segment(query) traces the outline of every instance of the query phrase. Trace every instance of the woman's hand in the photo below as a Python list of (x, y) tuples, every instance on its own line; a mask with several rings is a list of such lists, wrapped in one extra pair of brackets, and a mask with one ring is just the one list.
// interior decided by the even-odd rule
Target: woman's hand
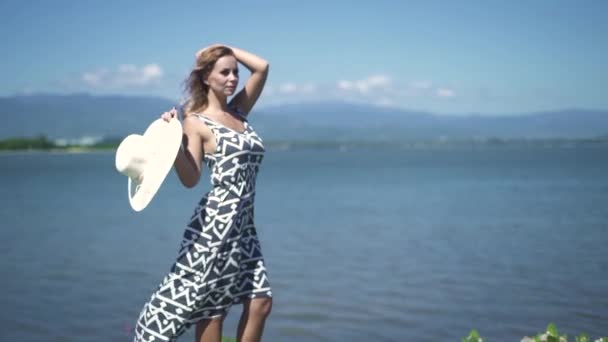
[(175, 107), (174, 106), (171, 110), (162, 114), (161, 113), (161, 118), (167, 122), (168, 122), (174, 118), (177, 118), (177, 111)]

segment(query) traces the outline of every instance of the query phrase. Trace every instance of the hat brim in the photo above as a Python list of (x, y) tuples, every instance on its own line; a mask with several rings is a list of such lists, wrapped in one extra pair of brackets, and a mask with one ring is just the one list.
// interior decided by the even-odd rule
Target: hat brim
[(128, 178), (128, 192), (130, 205), (134, 211), (138, 212), (144, 209), (151, 201), (161, 186), (173, 165), (179, 149), (182, 139), (182, 128), (178, 119), (174, 118), (168, 122), (162, 119), (158, 119), (151, 124), (146, 130), (143, 136), (150, 152), (149, 159), (141, 179)]

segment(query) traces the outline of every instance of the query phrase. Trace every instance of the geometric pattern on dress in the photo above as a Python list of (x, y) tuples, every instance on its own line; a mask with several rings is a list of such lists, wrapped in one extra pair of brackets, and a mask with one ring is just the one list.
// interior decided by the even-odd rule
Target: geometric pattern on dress
[(243, 299), (272, 296), (270, 284), (254, 222), (255, 181), (265, 152), (262, 140), (243, 116), (245, 131), (238, 132), (222, 125), (202, 115), (196, 114), (214, 133), (217, 148), (213, 154), (204, 154), (204, 162), (210, 171), (211, 189), (202, 197), (185, 229), (175, 262), (142, 309), (135, 327), (134, 341), (174, 341), (192, 325), (203, 319), (209, 319), (227, 314), (232, 305), (242, 303)]

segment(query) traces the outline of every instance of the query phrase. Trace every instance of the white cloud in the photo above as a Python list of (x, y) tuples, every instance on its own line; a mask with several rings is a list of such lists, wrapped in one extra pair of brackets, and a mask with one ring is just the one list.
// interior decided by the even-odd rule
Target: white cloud
[(145, 66), (144, 66), (142, 70), (144, 79), (149, 80), (157, 79), (163, 76), (163, 72), (161, 68), (158, 64), (149, 64)]
[(287, 82), (289, 83), (284, 83), (279, 86), (279, 92), (281, 93), (288, 94), (295, 93), (297, 90), (297, 86), (295, 83)]
[(85, 72), (82, 76), (82, 80), (88, 85), (96, 87), (101, 85), (102, 82), (108, 73), (108, 71), (104, 69), (98, 69), (98, 70), (90, 72)]
[(353, 83), (349, 81), (344, 80), (340, 80), (337, 85), (339, 89), (344, 90), (348, 90), (352, 89), (353, 85)]
[(316, 85), (312, 83), (308, 83), (298, 84), (294, 82), (286, 82), (279, 86), (278, 92), (282, 94), (297, 95), (308, 95), (314, 93), (317, 89)]
[(389, 86), (391, 82), (391, 80), (388, 76), (384, 75), (374, 75), (367, 78), (367, 85), (371, 87), (380, 87)]
[(392, 86), (392, 81), (389, 76), (383, 75), (372, 75), (364, 79), (356, 80), (352, 81), (346, 80), (340, 80), (337, 84), (337, 89), (344, 91), (353, 91), (357, 92), (361, 94), (367, 94), (375, 90), (386, 90)]
[(446, 98), (450, 98), (455, 96), (455, 91), (451, 89), (445, 88), (438, 88), (436, 91), (436, 95), (439, 97)]
[(435, 85), (432, 81), (426, 80), (421, 80), (419, 81), (413, 81), (408, 83), (404, 88), (399, 91), (400, 94), (406, 97), (415, 98), (451, 98), (456, 97), (456, 92), (453, 88), (444, 86), (439, 86)]
[(376, 106), (409, 108), (416, 107), (424, 107), (438, 105), (448, 99), (457, 98), (457, 89), (448, 84), (443, 84), (428, 79), (410, 80), (399, 82), (393, 80), (391, 76), (384, 74), (372, 74), (360, 79), (341, 79), (327, 83), (299, 83), (291, 81), (272, 86), (268, 85), (263, 102), (270, 104), (333, 100), (371, 104)]
[(152, 63), (140, 67), (130, 64), (123, 64), (118, 66), (116, 70), (110, 70), (103, 68), (92, 71), (87, 71), (82, 74), (81, 79), (86, 85), (96, 88), (128, 88), (143, 87), (158, 84), (164, 73), (161, 67), (157, 64)]

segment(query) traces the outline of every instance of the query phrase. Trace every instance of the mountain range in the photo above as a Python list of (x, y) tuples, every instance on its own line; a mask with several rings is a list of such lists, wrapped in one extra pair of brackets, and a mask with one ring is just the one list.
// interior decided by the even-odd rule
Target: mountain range
[[(249, 122), (265, 140), (368, 141), (400, 141), (446, 139), (479, 139), (496, 138), (503, 139), (522, 138), (526, 139), (541, 138), (588, 138), (608, 136), (608, 111), (576, 109), (496, 116), (488, 115), (441, 115), (425, 112), (334, 101), (313, 103), (287, 104), (255, 109), (250, 115)], [(132, 133), (142, 133), (150, 122), (159, 117), (160, 113), (169, 109), (176, 104), (168, 99), (157, 97), (116, 96), (99, 96), (87, 94), (58, 95), (54, 94), (36, 94), (5, 97), (0, 97), (0, 139), (44, 135), (52, 139), (91, 137), (120, 138)]]

